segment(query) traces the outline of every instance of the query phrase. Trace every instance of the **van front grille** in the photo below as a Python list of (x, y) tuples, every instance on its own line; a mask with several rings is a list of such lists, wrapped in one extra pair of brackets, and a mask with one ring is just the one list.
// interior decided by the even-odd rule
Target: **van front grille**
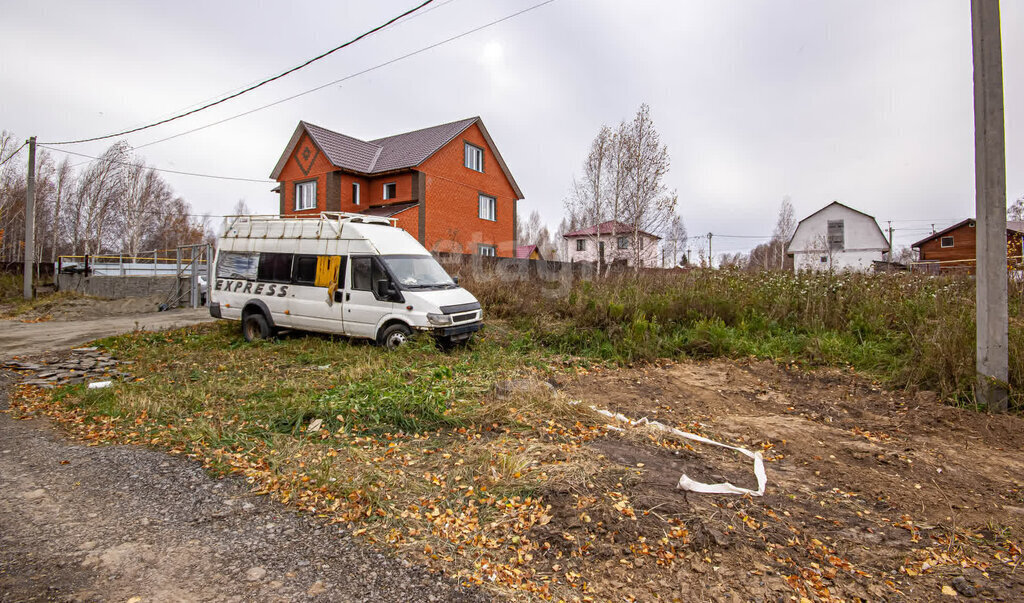
[(476, 315), (476, 312), (469, 312), (471, 313), (462, 314), (453, 316), (453, 322), (456, 323), (468, 321), (474, 319)]

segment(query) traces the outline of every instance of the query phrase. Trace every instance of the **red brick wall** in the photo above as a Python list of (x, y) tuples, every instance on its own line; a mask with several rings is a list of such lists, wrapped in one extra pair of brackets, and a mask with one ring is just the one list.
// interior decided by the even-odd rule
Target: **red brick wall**
[[(397, 203), (410, 201), (413, 197), (412, 184), (412, 172), (407, 172), (388, 176), (374, 177), (369, 184), (369, 201), (368, 206)], [(383, 200), (383, 186), (388, 183), (396, 183), (397, 187), (397, 196), (391, 199)]]
[[(513, 217), (515, 193), (487, 145), (476, 123), (475, 124), (419, 166), (426, 178), (426, 211), (425, 246), (432, 250), (460, 250), (464, 253), (476, 253), (478, 244), (496, 245), (499, 257), (514, 257), (514, 234)], [(484, 173), (479, 173), (464, 166), (464, 145), (465, 141), (484, 149)], [(479, 193), (496, 197), (496, 222), (479, 218)], [(400, 184), (399, 195), (403, 198), (403, 192)]]
[[(365, 178), (344, 173), (341, 175), (340, 194), (340, 207), (339, 211), (357, 213), (369, 208), (370, 200), (369, 196), (370, 190), (370, 182)], [(355, 182), (360, 184), (360, 197), (358, 206), (353, 204), (353, 195), (352, 184)]]
[[(326, 157), (319, 151), (306, 134), (303, 134), (278, 178), (285, 194), (285, 203), (284, 214), (293, 216), (310, 215), (317, 215), (320, 211), (325, 211), (326, 179), (326, 174), (335, 169)], [(294, 210), (295, 202), (295, 183), (316, 178), (317, 204), (316, 208), (297, 212)], [(305, 155), (308, 150), (308, 156)]]
[(414, 206), (392, 217), (398, 219), (397, 226), (408, 232), (413, 238), (418, 240), (419, 214), (419, 206)]

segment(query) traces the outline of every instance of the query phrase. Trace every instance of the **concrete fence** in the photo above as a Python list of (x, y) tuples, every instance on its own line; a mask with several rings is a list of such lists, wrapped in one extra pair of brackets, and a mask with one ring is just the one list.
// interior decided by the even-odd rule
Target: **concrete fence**
[(170, 276), (109, 276), (97, 275), (87, 276), (79, 274), (58, 274), (57, 279), (58, 289), (62, 291), (73, 291), (92, 296), (111, 299), (157, 295), (169, 296), (177, 291), (176, 287), (188, 287), (188, 280)]

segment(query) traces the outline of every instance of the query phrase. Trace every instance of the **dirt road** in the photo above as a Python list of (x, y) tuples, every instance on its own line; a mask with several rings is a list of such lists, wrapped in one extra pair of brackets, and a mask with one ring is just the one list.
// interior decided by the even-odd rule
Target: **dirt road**
[[(197, 463), (139, 447), (116, 446), (92, 447), (66, 441), (41, 418), (16, 421), (6, 413), (0, 414), (0, 601), (124, 601), (139, 597), (145, 601), (449, 601), (486, 600), (478, 593), (464, 590), (449, 582), (359, 546), (341, 528), (290, 512), (265, 497), (251, 495), (241, 480), (209, 478)], [(0, 373), (0, 410), (6, 410), (9, 375)]]
[(0, 322), (0, 360), (16, 356), (26, 356), (70, 348), (100, 338), (138, 330), (167, 330), (215, 320), (210, 316), (207, 308), (182, 309), (159, 313), (155, 312), (84, 320), (26, 323), (11, 321)]

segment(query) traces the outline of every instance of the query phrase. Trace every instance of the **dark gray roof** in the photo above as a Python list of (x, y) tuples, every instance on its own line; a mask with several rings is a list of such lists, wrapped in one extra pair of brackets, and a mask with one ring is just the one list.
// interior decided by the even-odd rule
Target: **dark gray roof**
[(373, 167), (373, 172), (381, 172), (412, 167), (418, 165), (460, 134), (479, 119), (475, 117), (415, 131), (378, 139), (370, 142), (380, 147), (381, 151)]
[(408, 209), (415, 207), (420, 204), (416, 201), (404, 202), (388, 205), (372, 207), (359, 213), (367, 215), (382, 217), (391, 217)]
[(307, 133), (335, 167), (369, 175), (412, 168), (420, 164), (476, 122), (502, 169), (519, 198), (524, 197), (479, 117), (473, 117), (440, 125), (369, 141), (360, 140), (304, 121), (300, 121), (289, 143), (274, 169), (271, 178), (277, 179), (294, 150), (303, 132)]
[(382, 149), (376, 145), (305, 122), (301, 122), (313, 140), (327, 156), (328, 160), (336, 166), (360, 172), (368, 173), (374, 171), (373, 166)]
[(271, 177), (277, 177), (298, 141), (302, 131), (306, 131), (332, 164), (340, 168), (367, 174), (372, 174), (410, 168), (417, 166), (477, 121), (479, 117), (475, 117), (370, 141), (365, 141), (305, 122), (300, 122), (295, 134)]

